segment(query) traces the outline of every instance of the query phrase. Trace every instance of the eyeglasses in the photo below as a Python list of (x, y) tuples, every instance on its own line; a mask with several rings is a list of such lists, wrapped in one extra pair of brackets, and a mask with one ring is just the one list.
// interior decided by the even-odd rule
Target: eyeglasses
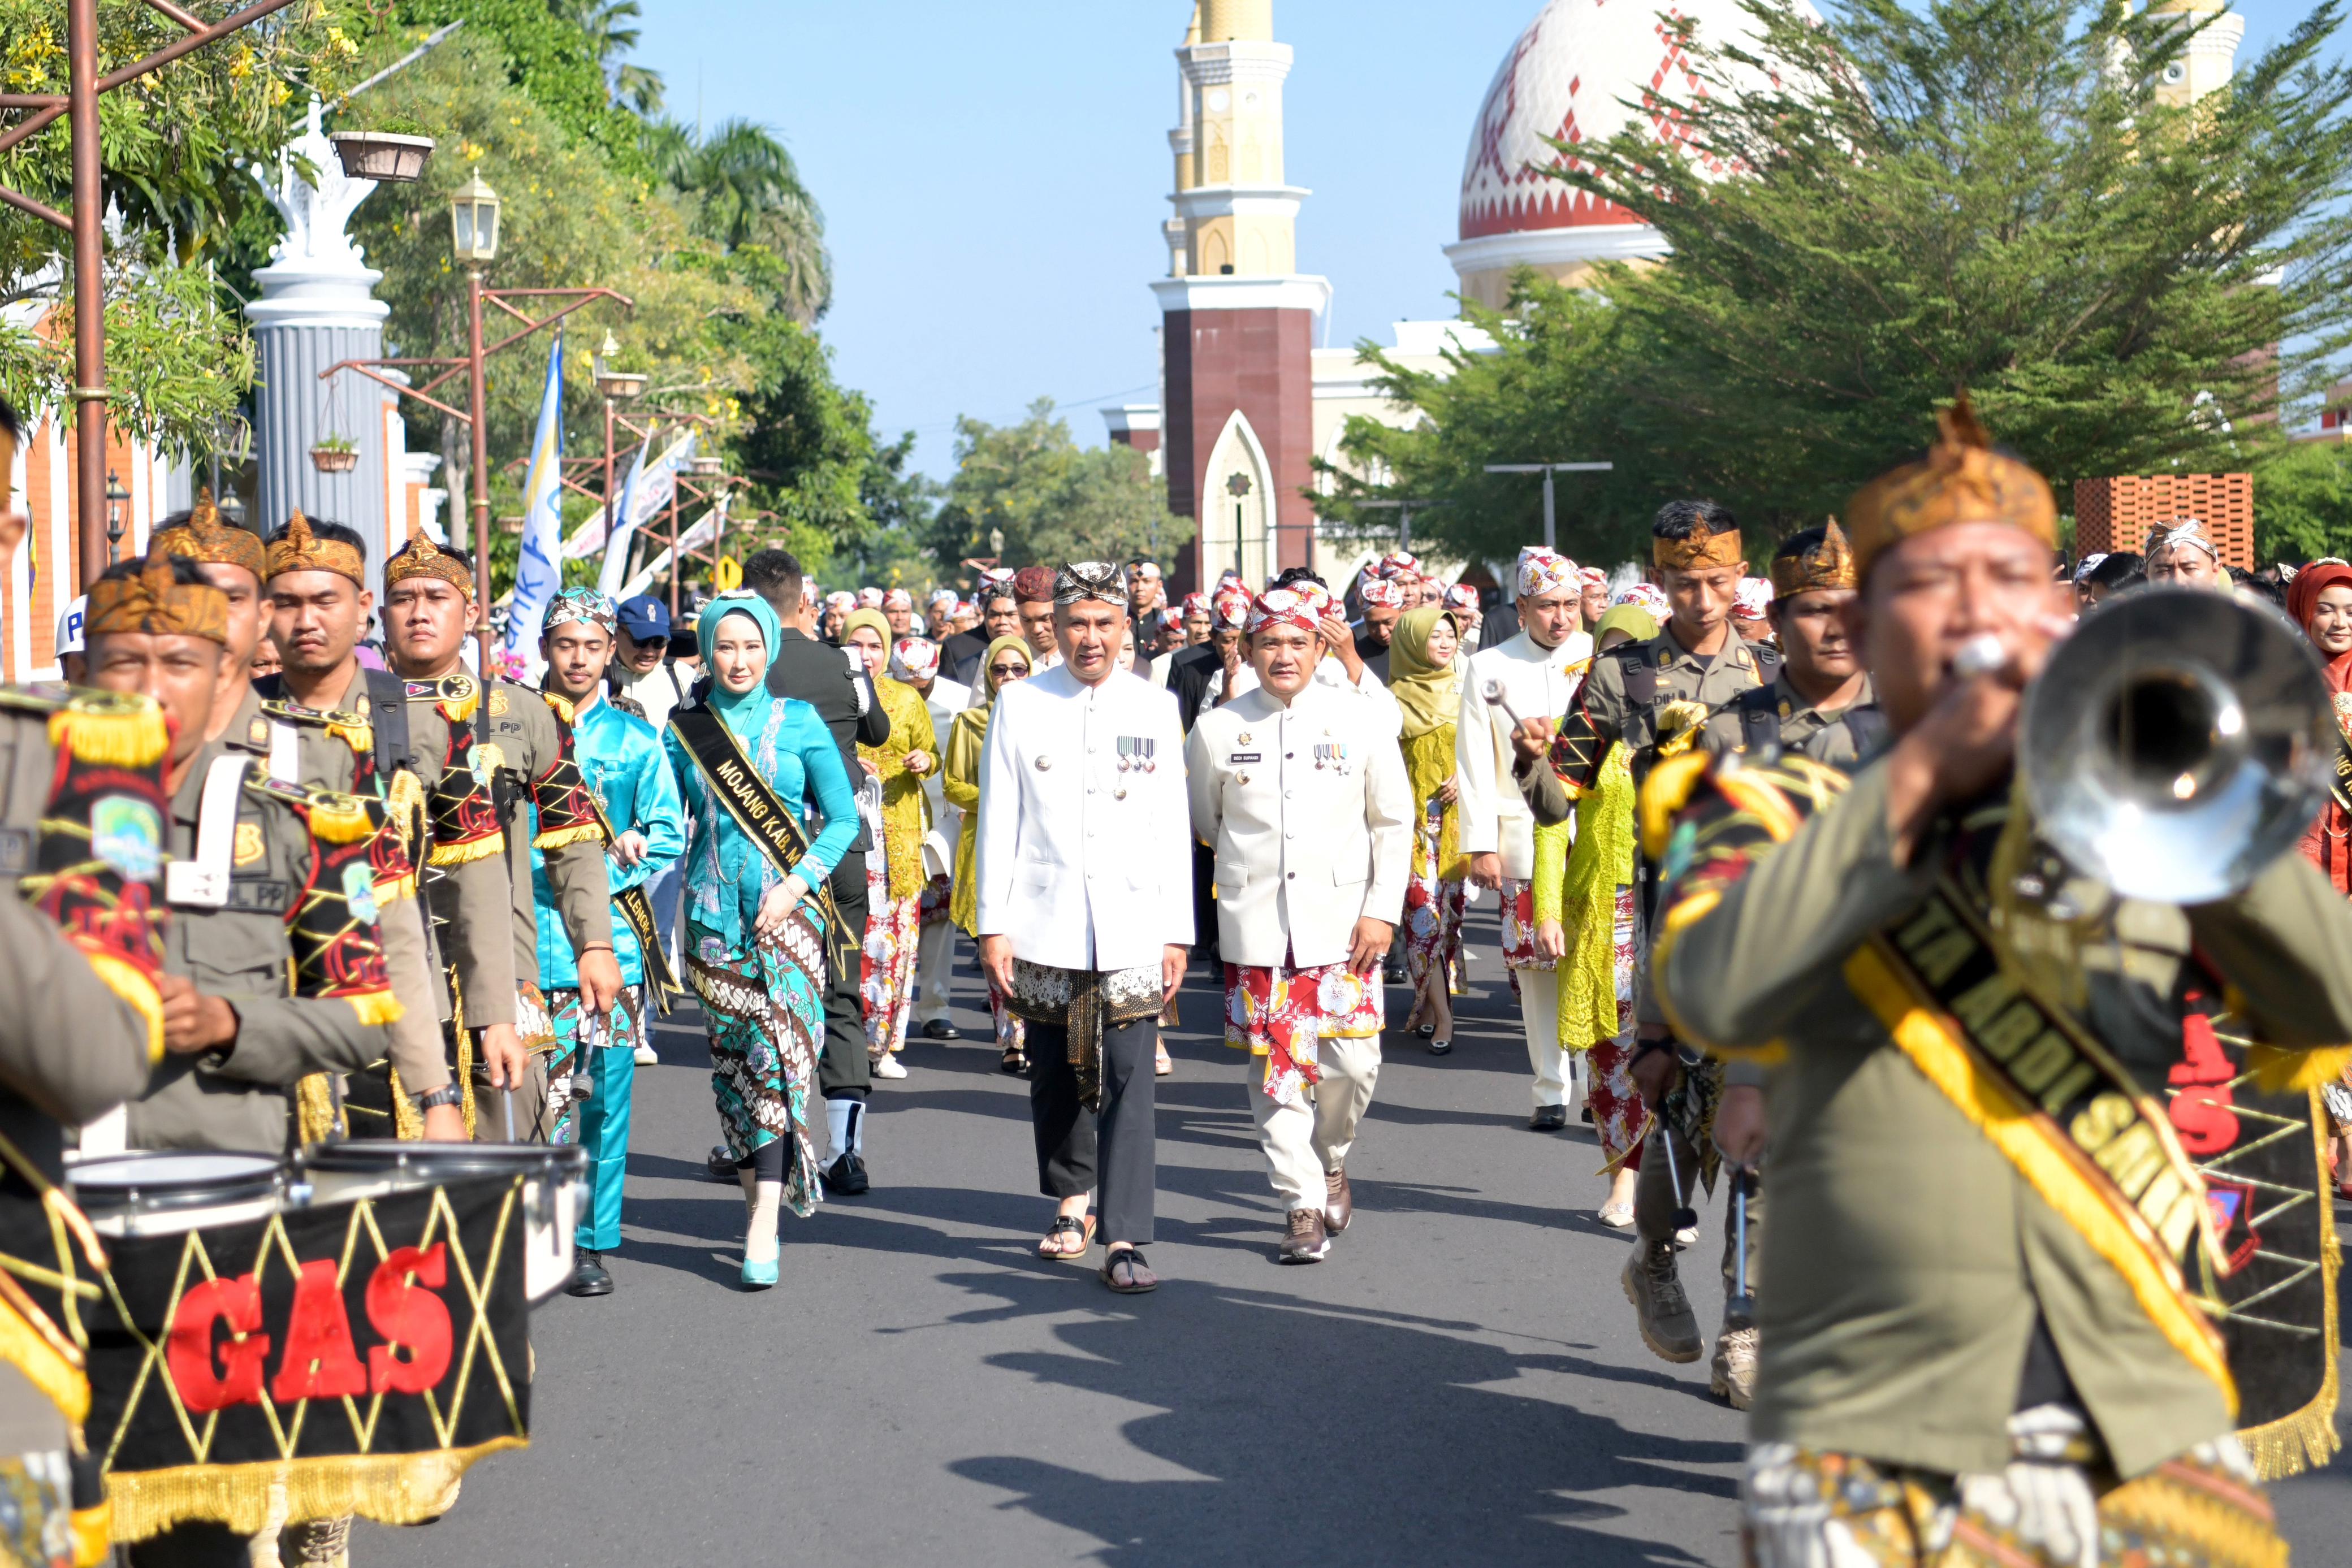
[(1026, 665), (1007, 663), (990, 665), (988, 674), (1000, 681), (1023, 678), (1029, 673)]

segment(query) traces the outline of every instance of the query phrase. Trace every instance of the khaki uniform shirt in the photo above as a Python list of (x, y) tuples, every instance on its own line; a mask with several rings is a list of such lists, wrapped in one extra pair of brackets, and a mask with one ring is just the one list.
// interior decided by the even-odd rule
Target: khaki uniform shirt
[[(418, 886), (421, 876), (405, 890), (378, 889), (379, 916), (392, 988), (404, 1008), (402, 1018), (389, 1027), (390, 1060), (406, 1092), (418, 1096), (445, 1087), (451, 1080), (440, 1027), (452, 1016), (446, 979), (434, 960)], [(363, 669), (329, 707), (321, 711), (264, 700), (264, 714), (272, 726), (269, 776), (338, 792), (381, 793), (372, 758), (361, 754), (367, 742), (370, 708)], [(412, 860), (424, 857), (425, 840), (412, 833), (408, 841)]]
[(1777, 726), (1780, 749), (1847, 769), (1861, 762), (1865, 747), (1874, 749), (1875, 739), (1885, 730), (1868, 676), (1864, 674), (1861, 691), (1853, 702), (1837, 709), (1823, 710), (1809, 705), (1790, 681), (1784, 664), (1770, 685), (1742, 694), (1731, 704), (1731, 713), (1741, 716), (1754, 709), (1769, 714)]
[(592, 946), (613, 946), (611, 897), (602, 831), (578, 831), (578, 803), (562, 799), (567, 790), (585, 790), (573, 757), (568, 716), (560, 716), (543, 691), (500, 679), (491, 684), (481, 719), (484, 737), (496, 746), (520, 792), (506, 841), (516, 975), (536, 986), (540, 977), (530, 850), (538, 848), (574, 955)]
[[(62, 1173), (63, 1129), (87, 1124), (142, 1092), (151, 1071), (149, 1023), (142, 1013), (106, 985), (59, 930), (18, 894), (17, 879), (34, 868), (42, 820), (49, 800), (58, 757), (48, 737), (48, 717), (65, 702), (64, 687), (0, 693), (0, 1133), (54, 1180)], [(58, 1408), (14, 1366), (0, 1362), (0, 1454), (61, 1449), (68, 1444), (68, 1422)]]
[[(516, 962), (510, 925), (513, 896), (503, 857), (494, 854), (452, 857), (437, 844), (430, 865), (420, 868), (425, 915), (433, 921), (441, 958), (454, 980), (465, 1027), (471, 1030), (516, 1022)], [(470, 772), (457, 758), (458, 729), (472, 737), (482, 721), (478, 706), (445, 696), (441, 681), (405, 680), (411, 754), (425, 767), (440, 768), (440, 777), (425, 780), (436, 818), (459, 800), (472, 800), (484, 813), (490, 812), (488, 778)], [(459, 675), (446, 683), (454, 690), (461, 680), (469, 700), (477, 690), (470, 675)]]
[[(1664, 728), (1669, 737), (1688, 726), (1664, 722), (1691, 713), (1691, 704), (1705, 710), (1700, 743), (1711, 749), (1738, 750), (1746, 743), (1741, 716), (1729, 707), (1740, 695), (1768, 684), (1777, 653), (1759, 651), (1731, 632), (1713, 658), (1703, 660), (1683, 648), (1670, 625), (1654, 640), (1621, 644), (1594, 658), (1576, 706), (1562, 720), (1551, 759), (1570, 801), (1591, 787), (1612, 743), (1622, 740), (1631, 751), (1636, 781), (1647, 775)], [(1653, 688), (1650, 700), (1642, 700), (1644, 685)]]
[[(2116, 1469), (2128, 1479), (2232, 1428), (2220, 1389), (2166, 1341), (2124, 1280), (1916, 1067), (1844, 980), (1844, 962), (1872, 934), (1894, 929), (1921, 904), (1948, 854), (1934, 840), (1897, 865), (1887, 824), (1886, 768), (1882, 761), (1724, 888), (1719, 904), (1686, 924), (1653, 956), (1652, 982), (1682, 1038), (1717, 1049), (1784, 1048), (1767, 1091), (1772, 1220), (1764, 1232), (1759, 1291), (1760, 1360), (1750, 1437), (1948, 1472), (1998, 1472), (2011, 1454), (2006, 1432), (2038, 1314)], [(2306, 1050), (2352, 1040), (2352, 907), (2300, 856), (2285, 855), (2236, 898), (2189, 910), (2123, 902), (2109, 915), (2114, 940), (2084, 946), (2088, 1002), (2078, 1016), (2156, 1096), (2181, 1049), (2174, 988), (2192, 946), (2243, 995), (2251, 1021), (2272, 1044)]]

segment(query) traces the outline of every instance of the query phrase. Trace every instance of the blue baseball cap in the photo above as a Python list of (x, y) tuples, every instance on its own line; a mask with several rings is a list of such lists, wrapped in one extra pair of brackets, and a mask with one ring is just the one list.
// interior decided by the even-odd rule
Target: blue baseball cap
[(667, 639), (671, 633), (670, 618), (667, 603), (654, 595), (639, 595), (624, 601), (617, 606), (617, 618), (620, 630), (628, 634), (634, 642), (643, 643), (656, 639)]

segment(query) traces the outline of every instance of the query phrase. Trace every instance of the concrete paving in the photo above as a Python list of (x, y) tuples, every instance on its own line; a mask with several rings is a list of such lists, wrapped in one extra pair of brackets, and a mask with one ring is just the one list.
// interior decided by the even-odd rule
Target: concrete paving
[[(601, 1565), (810, 1562), (865, 1565), (1244, 1564), (1736, 1564), (1735, 1480), (1743, 1420), (1707, 1396), (1706, 1364), (1666, 1365), (1641, 1346), (1618, 1281), (1629, 1243), (1591, 1218), (1603, 1191), (1591, 1132), (1530, 1133), (1526, 1056), (1497, 963), (1492, 904), (1472, 911), (1473, 987), (1450, 1058), (1392, 1033), (1374, 1106), (1351, 1162), (1358, 1218), (1321, 1265), (1284, 1268), (1273, 1259), (1282, 1220), (1254, 1141), (1240, 1057), (1222, 1045), (1219, 991), (1198, 965), (1169, 1041), (1177, 1072), (1158, 1082), (1160, 1291), (1117, 1299), (1086, 1269), (1033, 1256), (1052, 1206), (1036, 1194), (1024, 1082), (1001, 1075), (968, 946), (956, 980), (960, 1043), (911, 1043), (905, 1082), (877, 1085), (869, 1145), (876, 1191), (785, 1223), (781, 1286), (751, 1294), (738, 1286), (742, 1200), (699, 1168), (716, 1136), (705, 1050), (691, 1013), (657, 1037), (664, 1064), (640, 1071), (625, 1233), (610, 1298), (556, 1301), (537, 1316), (532, 1448), (478, 1465), (454, 1511), (429, 1528), (358, 1527), (352, 1558), (365, 1568), (464, 1563)], [(2343, 1466), (2278, 1491), (2299, 1564), (2352, 1563), (2352, 1479)], [(1720, 1307), (1717, 1202), (1683, 1272), (1710, 1341)]]

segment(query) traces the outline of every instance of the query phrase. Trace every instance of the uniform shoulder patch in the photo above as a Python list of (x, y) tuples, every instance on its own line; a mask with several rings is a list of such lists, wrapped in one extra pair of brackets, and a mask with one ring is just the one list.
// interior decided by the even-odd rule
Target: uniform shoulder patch
[(542, 690), (541, 694), (549, 707), (562, 723), (569, 725), (575, 723), (575, 709), (572, 701), (554, 692)]
[(300, 813), (314, 836), (328, 842), (345, 843), (356, 841), (382, 829), (388, 818), (383, 799), (315, 789), (283, 780), (248, 778), (245, 787), (257, 797), (273, 800)]

